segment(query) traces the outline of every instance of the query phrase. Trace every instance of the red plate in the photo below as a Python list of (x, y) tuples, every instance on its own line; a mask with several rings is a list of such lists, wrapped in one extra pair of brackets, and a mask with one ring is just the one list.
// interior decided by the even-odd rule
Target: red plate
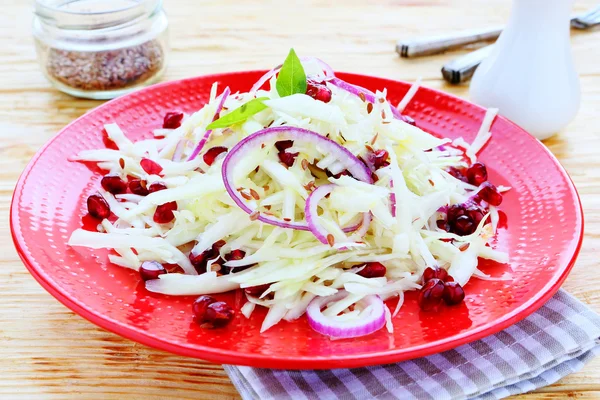
[[(444, 309), (441, 313), (420, 313), (413, 293), (408, 295), (405, 305), (394, 321), (394, 334), (382, 330), (367, 337), (333, 341), (311, 330), (304, 317), (294, 323), (282, 322), (265, 333), (258, 334), (265, 310), (256, 311), (249, 321), (239, 314), (228, 327), (217, 330), (203, 330), (192, 322), (191, 307), (193, 297), (170, 297), (148, 293), (140, 284), (136, 273), (107, 263), (107, 252), (68, 247), (66, 243), (71, 231), (82, 226), (86, 198), (99, 187), (100, 174), (80, 163), (69, 162), (68, 158), (82, 150), (103, 148), (102, 124), (117, 122), (130, 138), (137, 140), (151, 135), (151, 130), (160, 126), (164, 112), (180, 109), (191, 112), (201, 108), (208, 99), (211, 83), (218, 81), (236, 91), (247, 91), (263, 72), (255, 71), (202, 77), (157, 85), (114, 100), (81, 117), (60, 132), (31, 161), (17, 184), (11, 208), (11, 229), (17, 249), (26, 266), (43, 287), (69, 308), (101, 327), (144, 344), (176, 353), (222, 363), (274, 368), (318, 369), (362, 366), (395, 362), (443, 351), (492, 334), (522, 319), (537, 309), (556, 292), (571, 268), (580, 248), (583, 230), (582, 212), (577, 192), (565, 171), (543, 145), (520, 128), (503, 118), (498, 118), (493, 125), (493, 138), (481, 154), (494, 183), (511, 186), (501, 207), (508, 216), (497, 238), (497, 247), (511, 254), (510, 266), (483, 262), (482, 269), (496, 277), (513, 269), (511, 281), (484, 281), (473, 278), (466, 288), (467, 296), (464, 305)], [(421, 88), (406, 111), (424, 129), (440, 136), (474, 138), (484, 115), (482, 108), (438, 91)], [(372, 90), (387, 88), (391, 103), (397, 103), (409, 88), (408, 83), (350, 74), (338, 74), (342, 78)], [(241, 300), (233, 295), (222, 295), (231, 305)]]

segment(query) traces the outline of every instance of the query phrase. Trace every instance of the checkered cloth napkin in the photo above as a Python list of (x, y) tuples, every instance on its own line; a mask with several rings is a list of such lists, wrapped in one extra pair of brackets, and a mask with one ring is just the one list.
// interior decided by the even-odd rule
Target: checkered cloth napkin
[(430, 399), (499, 399), (512, 395), (528, 392), (553, 383), (565, 376), (578, 370), (600, 351), (600, 316), (564, 291), (560, 291), (535, 313), (524, 320), (490, 337), (439, 354), (394, 364), (352, 369), (302, 371), (298, 370), (275, 370), (236, 366), (223, 366), (244, 400), (265, 399)]

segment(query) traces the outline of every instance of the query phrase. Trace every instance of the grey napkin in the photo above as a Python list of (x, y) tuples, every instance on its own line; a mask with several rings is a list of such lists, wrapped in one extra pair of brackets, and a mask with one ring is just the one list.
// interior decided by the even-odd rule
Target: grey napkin
[(512, 395), (528, 392), (553, 383), (565, 376), (580, 369), (600, 351), (600, 316), (565, 291), (560, 291), (536, 312), (522, 321), (496, 334), (449, 351), (400, 363), (353, 369), (317, 370), (275, 370), (236, 366), (223, 366), (244, 400), (263, 399), (442, 399), (499, 399)]

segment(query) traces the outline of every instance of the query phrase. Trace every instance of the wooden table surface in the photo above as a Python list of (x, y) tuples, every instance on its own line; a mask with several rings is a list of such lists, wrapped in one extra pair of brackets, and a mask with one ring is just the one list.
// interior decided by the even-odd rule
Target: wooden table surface
[[(64, 125), (101, 103), (73, 98), (54, 90), (44, 79), (36, 61), (30, 29), (32, 8), (29, 1), (7, 0), (0, 15), (0, 210), (0, 355), (0, 399), (227, 399), (240, 397), (220, 366), (151, 349), (102, 330), (70, 311), (44, 291), (29, 274), (15, 252), (8, 228), (9, 205), (16, 180), (35, 152)], [(467, 97), (467, 87), (447, 86), (441, 78), (440, 65), (463, 52), (409, 60), (399, 58), (394, 51), (395, 40), (409, 36), (442, 33), (459, 29), (483, 27), (504, 23), (511, 3), (507, 0), (434, 0), (328, 1), (224, 0), (218, 1), (164, 0), (171, 24), (172, 57), (165, 80), (233, 70), (268, 68), (280, 62), (292, 45), (301, 55), (315, 55), (328, 61), (338, 70), (371, 74), (396, 79), (413, 80), (422, 75), (425, 85)], [(598, 280), (600, 237), (600, 141), (598, 118), (600, 111), (600, 31), (573, 34), (572, 43), (582, 88), (582, 105), (577, 119), (563, 132), (546, 142), (571, 175), (580, 193), (586, 217), (586, 234), (579, 260), (563, 287), (600, 312), (600, 292)], [(526, 399), (600, 398), (600, 361), (599, 357), (580, 372), (567, 377), (556, 384), (520, 398)], [(595, 0), (577, 1), (576, 10), (581, 11), (593, 5)]]

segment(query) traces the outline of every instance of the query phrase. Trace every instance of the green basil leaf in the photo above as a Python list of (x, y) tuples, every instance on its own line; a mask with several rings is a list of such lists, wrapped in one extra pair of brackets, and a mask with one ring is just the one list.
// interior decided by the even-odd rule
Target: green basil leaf
[(267, 108), (269, 108), (262, 102), (269, 99), (266, 97), (262, 97), (251, 100), (228, 114), (220, 118), (208, 125), (206, 129), (209, 130), (220, 128), (225, 128), (247, 120), (250, 117)]
[(279, 96), (283, 97), (299, 93), (306, 94), (307, 84), (306, 75), (300, 60), (293, 49), (291, 49), (286, 59), (281, 68), (276, 81), (276, 88)]

